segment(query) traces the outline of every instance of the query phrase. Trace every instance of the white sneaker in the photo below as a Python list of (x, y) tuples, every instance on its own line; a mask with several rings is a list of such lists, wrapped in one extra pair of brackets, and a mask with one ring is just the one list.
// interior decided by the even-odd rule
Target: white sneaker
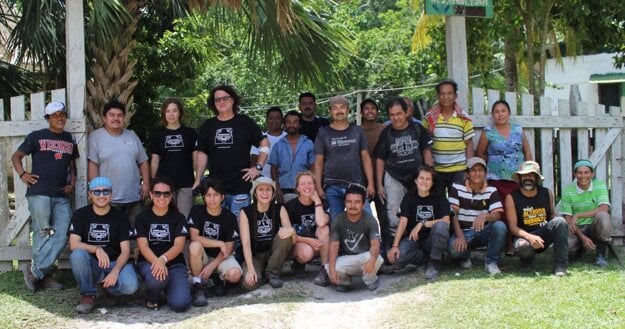
[(460, 265), (463, 269), (468, 269), (472, 267), (472, 263), (470, 257), (464, 260), (461, 260)]
[(501, 274), (501, 271), (496, 263), (488, 263), (490, 264), (486, 264), (485, 267), (486, 271), (492, 276), (496, 275)]

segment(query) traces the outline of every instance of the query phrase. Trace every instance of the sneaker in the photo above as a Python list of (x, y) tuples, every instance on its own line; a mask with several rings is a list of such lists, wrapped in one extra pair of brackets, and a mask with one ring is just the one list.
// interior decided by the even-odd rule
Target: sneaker
[(269, 275), (269, 283), (272, 288), (278, 288), (282, 287), (284, 283), (280, 277), (281, 276), (275, 275)]
[(313, 283), (316, 285), (325, 287), (326, 286), (327, 286), (329, 279), (328, 275), (325, 269), (325, 268), (322, 267), (316, 277), (314, 278)]
[(192, 288), (192, 305), (195, 307), (204, 307), (208, 304), (206, 296), (203, 290), (204, 289), (202, 285), (198, 283), (195, 283)]
[(82, 314), (90, 314), (94, 306), (95, 300), (95, 296), (91, 295), (81, 295), (79, 298), (79, 305), (77, 305), (75, 309), (77, 313)]
[(563, 277), (567, 275), (567, 271), (566, 267), (562, 266), (556, 266), (555, 270), (554, 271), (554, 275), (557, 277)]
[(34, 292), (36, 289), (38, 282), (38, 281), (34, 276), (31, 271), (30, 267), (27, 267), (23, 269), (23, 274), (26, 287), (30, 290)]
[(40, 286), (46, 290), (59, 290), (63, 289), (63, 284), (62, 284), (48, 276), (47, 276), (40, 282)]
[(472, 267), (472, 263), (470, 258), (468, 258), (464, 260), (461, 260), (460, 265), (463, 269), (468, 269)]
[(601, 268), (604, 268), (608, 266), (608, 263), (604, 256), (597, 256), (596, 258), (595, 265)]
[(490, 263), (485, 265), (485, 270), (492, 276), (501, 274), (501, 271), (498, 266), (497, 263)]
[(217, 277), (218, 278), (213, 279), (214, 285), (212, 288), (214, 296), (215, 296), (219, 297), (224, 296), (227, 294), (225, 286), (225, 282), (221, 280), (221, 279)]
[(378, 289), (380, 285), (380, 279), (378, 278), (372, 283), (367, 285), (367, 287), (370, 291), (374, 291)]
[(430, 280), (436, 279), (439, 275), (439, 271), (437, 267), (433, 262), (429, 262), (427, 266), (427, 268), (425, 272), (425, 279)]
[(346, 285), (338, 285), (334, 287), (337, 292), (345, 293), (349, 291), (350, 290), (350, 286)]
[(295, 260), (294, 259), (291, 263), (291, 269), (294, 276), (294, 277), (299, 278), (303, 278), (306, 276), (305, 269), (306, 264), (301, 264), (299, 263)]

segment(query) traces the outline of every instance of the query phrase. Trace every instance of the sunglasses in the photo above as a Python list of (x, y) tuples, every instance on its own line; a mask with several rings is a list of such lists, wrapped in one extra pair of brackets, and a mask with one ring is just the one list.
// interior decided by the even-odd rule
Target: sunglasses
[(108, 189), (104, 189), (102, 190), (91, 190), (94, 196), (98, 196), (98, 197), (102, 195), (105, 196), (110, 196), (112, 192), (112, 190)]
[(170, 191), (153, 191), (152, 193), (155, 198), (168, 198), (172, 196), (172, 192)]

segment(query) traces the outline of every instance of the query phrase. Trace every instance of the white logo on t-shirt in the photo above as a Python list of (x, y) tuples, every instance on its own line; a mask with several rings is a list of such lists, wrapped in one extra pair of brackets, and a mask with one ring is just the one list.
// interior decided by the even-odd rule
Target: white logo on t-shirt
[(152, 223), (154, 224), (150, 224), (149, 239), (149, 241), (166, 242), (171, 242), (169, 224), (158, 224)]
[(434, 216), (433, 206), (429, 205), (418, 205), (417, 208), (417, 218), (420, 220), (429, 220), (433, 218)]
[(219, 128), (216, 130), (215, 141), (215, 145), (222, 145), (233, 144), (234, 140), (233, 133), (233, 128)]
[(220, 225), (207, 221), (204, 224), (204, 236), (208, 238), (217, 240), (219, 236), (220, 229)]
[(364, 234), (360, 233), (354, 232), (348, 229), (346, 229), (346, 238), (344, 239), (344, 243), (347, 248), (351, 251), (353, 252), (357, 252), (358, 245), (364, 236)]
[(88, 234), (88, 242), (101, 243), (110, 242), (110, 229), (109, 224), (103, 224), (91, 223)]
[(268, 217), (266, 213), (263, 213), (261, 218), (257, 221), (257, 225), (258, 231), (259, 236), (265, 236), (269, 235), (272, 230), (272, 222)]
[(184, 142), (182, 136), (183, 135), (167, 135), (165, 139), (165, 148), (179, 148), (184, 147)]

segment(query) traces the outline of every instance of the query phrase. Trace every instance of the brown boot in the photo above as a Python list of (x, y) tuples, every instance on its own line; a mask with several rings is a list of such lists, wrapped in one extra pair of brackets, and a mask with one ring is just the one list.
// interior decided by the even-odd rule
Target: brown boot
[(90, 314), (94, 306), (95, 300), (95, 296), (91, 295), (81, 295), (79, 299), (79, 305), (77, 305), (75, 309), (77, 313), (82, 314)]
[(50, 276), (46, 276), (43, 280), (40, 281), (40, 286), (46, 290), (59, 290), (63, 289), (63, 284), (62, 284), (55, 280)]

